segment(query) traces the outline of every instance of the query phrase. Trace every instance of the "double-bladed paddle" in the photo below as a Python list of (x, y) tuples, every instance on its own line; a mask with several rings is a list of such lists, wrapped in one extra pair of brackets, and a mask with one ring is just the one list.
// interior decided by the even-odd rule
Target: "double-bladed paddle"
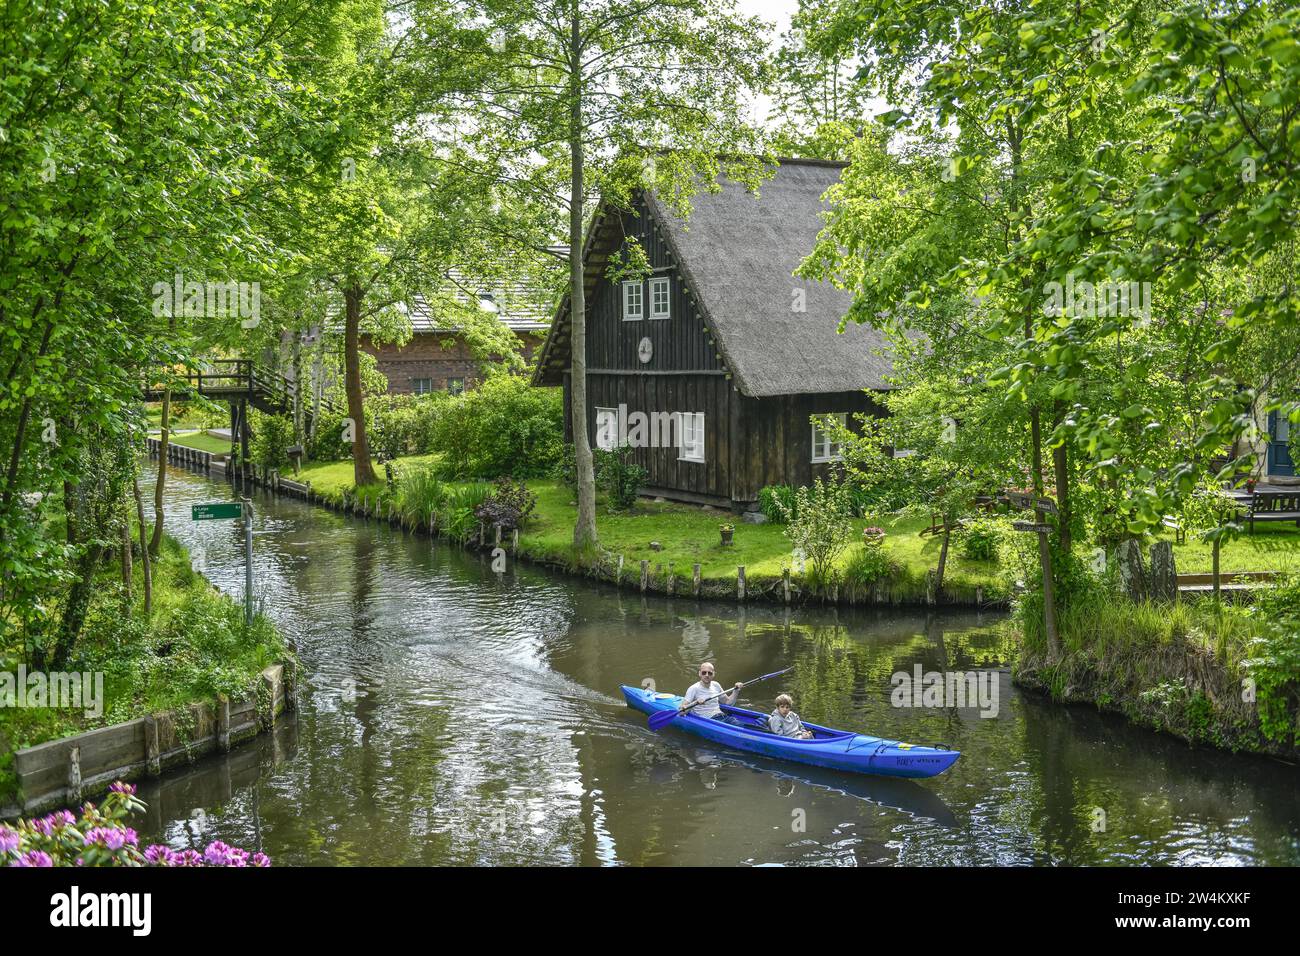
[[(653, 732), (662, 728), (697, 705), (726, 695), (732, 692), (733, 688), (703, 699), (694, 701), (684, 710), (675, 709), (659, 711), (649, 716), (648, 726)], [(764, 675), (742, 683), (743, 687), (792, 671), (795, 667), (789, 667), (782, 670)]]

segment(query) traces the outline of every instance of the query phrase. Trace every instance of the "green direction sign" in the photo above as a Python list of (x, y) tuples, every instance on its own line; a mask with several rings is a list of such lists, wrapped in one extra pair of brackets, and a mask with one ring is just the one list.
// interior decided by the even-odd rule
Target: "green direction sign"
[(223, 502), (192, 506), (192, 521), (208, 520), (231, 519), (242, 517), (243, 507), (240, 502)]

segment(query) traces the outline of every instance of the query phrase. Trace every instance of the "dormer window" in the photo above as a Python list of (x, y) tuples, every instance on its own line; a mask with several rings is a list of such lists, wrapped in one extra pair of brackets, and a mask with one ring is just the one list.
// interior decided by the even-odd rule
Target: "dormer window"
[(630, 281), (622, 283), (623, 297), (623, 321), (642, 320), (644, 317), (643, 284), (639, 281)]
[(651, 278), (649, 283), (650, 297), (650, 319), (667, 319), (671, 317), (670, 293), (671, 286), (669, 277)]

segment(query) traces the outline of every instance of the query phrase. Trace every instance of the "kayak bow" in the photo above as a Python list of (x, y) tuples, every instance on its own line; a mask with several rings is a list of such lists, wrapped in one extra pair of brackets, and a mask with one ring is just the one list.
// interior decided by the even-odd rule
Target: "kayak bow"
[[(804, 726), (815, 735), (810, 739), (782, 737), (767, 730), (767, 716), (755, 711), (722, 705), (722, 711), (742, 721), (742, 727), (688, 713), (673, 721), (673, 726), (731, 748), (811, 765), (853, 772), (908, 778), (933, 777), (949, 769), (961, 755), (957, 751), (916, 745), (838, 730), (804, 722)], [(682, 697), (624, 685), (620, 688), (629, 706), (651, 715), (667, 710), (678, 710)]]

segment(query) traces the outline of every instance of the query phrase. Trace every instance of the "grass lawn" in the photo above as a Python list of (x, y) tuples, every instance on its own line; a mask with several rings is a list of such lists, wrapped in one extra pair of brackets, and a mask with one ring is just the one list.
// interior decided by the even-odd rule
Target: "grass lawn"
[[(1293, 524), (1278, 522), (1257, 524), (1253, 535), (1244, 532), (1238, 537), (1221, 545), (1220, 566), (1221, 573), (1252, 571), (1283, 571), (1300, 572), (1300, 529)], [(1179, 573), (1209, 573), (1212, 569), (1212, 548), (1210, 544), (1200, 541), (1194, 532), (1188, 534), (1186, 543), (1175, 546), (1175, 562)]]
[(216, 454), (224, 454), (229, 452), (231, 448), (229, 440), (212, 436), (203, 431), (194, 431), (190, 432), (173, 432), (170, 438), (171, 443), (178, 445)]
[[(641, 559), (649, 561), (652, 572), (671, 563), (679, 579), (689, 582), (693, 564), (699, 563), (705, 581), (735, 581), (737, 566), (745, 566), (747, 580), (777, 579), (787, 567), (793, 568), (792, 547), (779, 524), (746, 525), (729, 511), (641, 498), (629, 513), (610, 513), (601, 495), (596, 513), (600, 547), (624, 558), (624, 575), (636, 576)], [(576, 513), (575, 492), (554, 480), (532, 480), (527, 483), (538, 499), (535, 511), (520, 538), (521, 551), (527, 556), (568, 564), (574, 561), (571, 542)], [(937, 567), (941, 538), (919, 533), (928, 525), (924, 519), (884, 514), (854, 521), (855, 531), (874, 524), (888, 531), (884, 550), (898, 567), (893, 578), (910, 591), (924, 592), (925, 573)], [(1289, 524), (1260, 524), (1252, 537), (1245, 534), (1221, 547), (1222, 572), (1300, 570), (1300, 530)], [(992, 595), (1003, 593), (1007, 585), (995, 561), (966, 560), (955, 540), (949, 552), (944, 585), (954, 588), (983, 588)], [(352, 461), (308, 463), (297, 480), (311, 480), (313, 492), (332, 499), (354, 491)], [(1177, 567), (1182, 573), (1209, 572), (1212, 548), (1189, 533), (1187, 543), (1175, 547)], [(437, 463), (438, 455), (398, 459), (399, 472)], [(720, 543), (719, 524), (734, 524), (733, 545), (724, 548)], [(836, 565), (842, 570), (862, 546), (855, 539)], [(385, 491), (382, 465), (375, 465), (380, 482), (363, 490), (377, 494)], [(650, 548), (653, 541), (662, 547), (657, 551)]]
[[(625, 557), (625, 568), (638, 569), (640, 560), (674, 565), (674, 571), (689, 578), (692, 564), (699, 562), (704, 579), (735, 579), (737, 566), (745, 566), (747, 578), (777, 578), (792, 564), (792, 546), (780, 524), (747, 525), (730, 512), (674, 503), (656, 503), (643, 497), (629, 514), (612, 514), (600, 503), (596, 519), (601, 546)], [(536, 513), (521, 536), (521, 546), (531, 552), (560, 560), (570, 553), (576, 510), (573, 491), (553, 481), (533, 481), (528, 484), (538, 498)], [(855, 531), (876, 524), (888, 532), (884, 549), (908, 577), (921, 578), (928, 569), (937, 567), (941, 540), (937, 537), (917, 533), (928, 525), (923, 519), (886, 516), (855, 520)], [(996, 563), (965, 560), (954, 547), (950, 548), (945, 584), (992, 587), (999, 581)], [(719, 524), (734, 524), (733, 545), (724, 548), (720, 543)], [(837, 565), (842, 568), (861, 545), (855, 541), (842, 555)], [(662, 544), (662, 551), (651, 550), (651, 542)]]
[[(292, 468), (282, 469), (282, 476), (301, 482), (311, 481), (313, 493), (332, 498), (341, 497), (343, 493), (351, 493), (354, 489), (354, 463), (350, 460), (334, 462), (310, 462), (304, 465), (296, 477), (291, 474)], [(433, 455), (402, 457), (394, 462), (399, 471), (418, 468), (435, 464), (441, 456)], [(384, 467), (377, 462), (372, 462), (376, 475), (380, 477), (378, 482), (365, 488), (377, 490), (385, 488)]]

